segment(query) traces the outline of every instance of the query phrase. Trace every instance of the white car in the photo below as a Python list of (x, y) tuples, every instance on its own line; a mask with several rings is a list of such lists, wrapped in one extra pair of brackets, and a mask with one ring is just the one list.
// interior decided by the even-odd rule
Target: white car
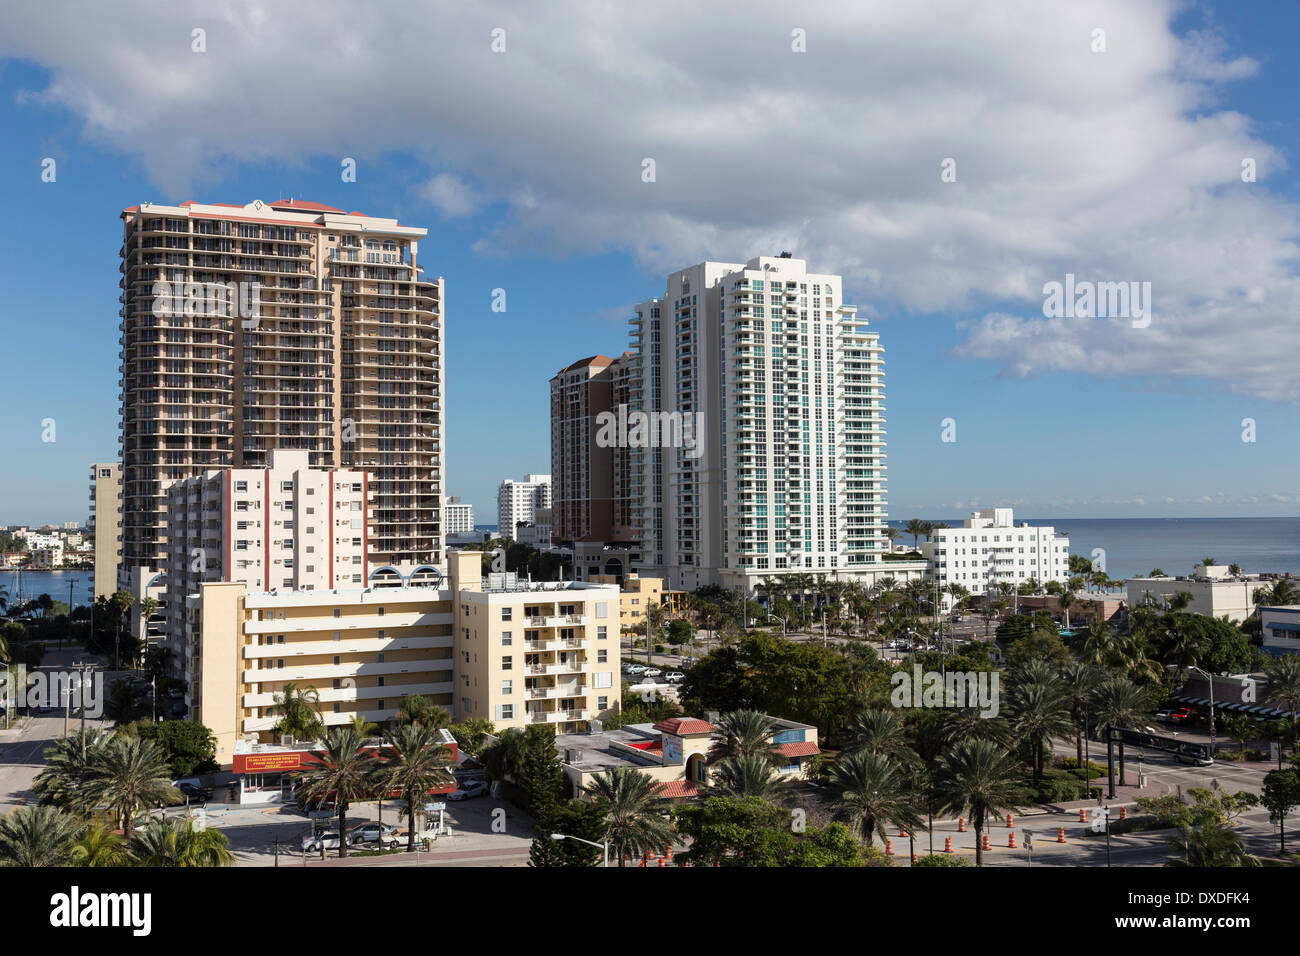
[(488, 791), (488, 784), (481, 780), (468, 780), (459, 782), (456, 790), (446, 795), (445, 799), (452, 801), (459, 801), (487, 795)]
[(322, 850), (335, 850), (339, 848), (340, 842), (338, 832), (323, 832), (312, 835), (303, 836), (302, 849), (307, 852), (318, 852)]
[(649, 668), (644, 671), (644, 675), (647, 677), (658, 677), (662, 675), (662, 670), (657, 668)]
[(670, 683), (679, 683), (685, 679), (685, 673), (674, 671), (666, 674), (664, 679)]

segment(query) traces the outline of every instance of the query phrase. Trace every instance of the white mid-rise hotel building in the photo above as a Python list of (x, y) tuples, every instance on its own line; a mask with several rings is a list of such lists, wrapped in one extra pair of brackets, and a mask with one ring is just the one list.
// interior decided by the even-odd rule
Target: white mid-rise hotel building
[(891, 571), (883, 562), (886, 503), (883, 356), (878, 337), (843, 299), (841, 276), (809, 272), (803, 259), (761, 256), (744, 263), (703, 262), (669, 275), (664, 297), (637, 305), (629, 364), (629, 405), (638, 410), (699, 415), (698, 447), (646, 447), (629, 449), (630, 488), (638, 504), (643, 574), (665, 578), (667, 588), (691, 590), (707, 584), (753, 587), (764, 578), (793, 572), (871, 578)]
[(1048, 526), (1015, 525), (1012, 508), (993, 508), (973, 512), (961, 528), (937, 529), (922, 548), (931, 575), (943, 586), (953, 583), (960, 584), (973, 594), (983, 594), (1003, 583), (1018, 585), (1032, 579), (1042, 584), (1055, 580), (1063, 583), (1068, 580), (1069, 539)]
[(506, 479), (500, 484), (498, 494), (498, 534), (503, 537), (516, 538), (518, 525), (532, 524), (537, 520), (537, 510), (552, 508), (551, 476), (547, 474), (529, 474), (521, 481)]
[(455, 535), (472, 533), (474, 529), (474, 512), (472, 504), (462, 502), (458, 496), (448, 496), (444, 505), (444, 532), (449, 535)]

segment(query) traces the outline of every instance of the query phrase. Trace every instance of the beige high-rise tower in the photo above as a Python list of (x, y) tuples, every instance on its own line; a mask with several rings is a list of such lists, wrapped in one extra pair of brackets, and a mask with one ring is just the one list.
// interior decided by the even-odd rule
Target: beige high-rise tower
[(166, 488), (173, 482), (217, 468), (266, 469), (274, 449), (306, 451), (312, 468), (361, 470), (370, 474), (372, 497), (366, 565), (372, 570), (445, 564), (441, 523), (443, 466), (443, 280), (425, 280), (417, 260), (418, 242), (428, 230), (309, 201), (255, 202), (244, 205), (185, 203), (175, 207), (147, 203), (123, 210), (124, 239), (121, 251), (121, 329), (122, 566), (162, 571), (167, 561)]

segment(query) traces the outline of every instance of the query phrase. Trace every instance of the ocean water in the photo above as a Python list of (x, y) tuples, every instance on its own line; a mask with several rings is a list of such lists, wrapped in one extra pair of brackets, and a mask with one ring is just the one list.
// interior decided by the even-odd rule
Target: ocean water
[[(1106, 574), (1116, 579), (1145, 575), (1157, 567), (1171, 575), (1186, 575), (1205, 557), (1213, 557), (1219, 565), (1239, 564), (1245, 572), (1288, 572), (1300, 575), (1300, 517), (1282, 518), (1169, 518), (1129, 519), (1081, 518), (1016, 518), (1032, 525), (1049, 525), (1070, 537), (1070, 552), (1092, 559), (1093, 549), (1104, 549)], [(953, 527), (961, 526), (961, 519), (926, 519), (945, 520)], [(901, 529), (906, 521), (889, 521), (890, 525)], [(898, 542), (910, 543), (910, 536), (902, 535)]]
[[(74, 607), (91, 603), (91, 572), (83, 570), (50, 571), (23, 571), (21, 577), (21, 588), (25, 599), (31, 599), (45, 592), (53, 599), (67, 604), (69, 597), (69, 585), (72, 584), (72, 603)], [(17, 603), (16, 584), (16, 571), (9, 569), (0, 571), (0, 587), (7, 589), (9, 603)]]

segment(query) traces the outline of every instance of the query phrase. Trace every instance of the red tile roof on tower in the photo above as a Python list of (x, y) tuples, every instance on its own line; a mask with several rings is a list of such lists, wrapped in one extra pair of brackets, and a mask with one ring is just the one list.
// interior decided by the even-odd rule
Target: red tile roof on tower
[(561, 373), (566, 372), (587, 366), (607, 366), (613, 363), (613, 359), (603, 355), (595, 355), (578, 360), (561, 370)]
[(689, 718), (672, 718), (661, 721), (653, 725), (653, 729), (676, 736), (682, 736), (711, 733), (717, 728), (700, 718)]
[[(324, 204), (315, 202), (295, 199), (282, 199), (268, 204), (274, 208), (284, 208), (299, 209), (308, 211), (343, 213), (341, 209)], [(364, 215), (359, 213), (351, 213), (351, 215)]]
[(815, 755), (820, 753), (819, 747), (816, 743), (808, 742), (795, 742), (778, 745), (777, 748), (780, 754), (787, 757), (798, 757)]

